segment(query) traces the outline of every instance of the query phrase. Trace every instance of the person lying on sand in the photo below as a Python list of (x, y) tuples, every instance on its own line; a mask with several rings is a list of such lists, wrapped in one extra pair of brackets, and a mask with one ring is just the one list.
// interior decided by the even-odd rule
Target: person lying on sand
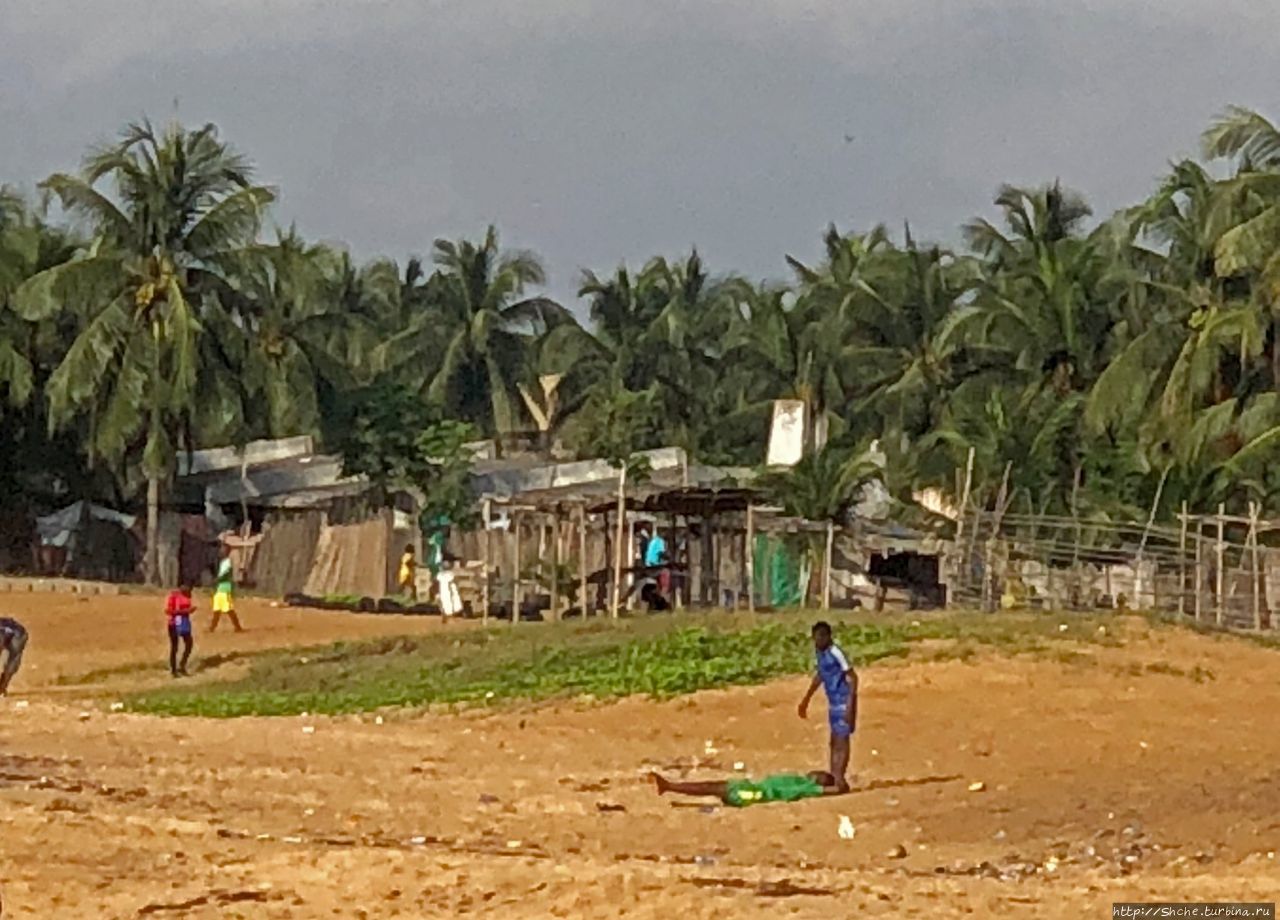
[(804, 775), (794, 774), (779, 774), (768, 776), (759, 781), (745, 780), (682, 782), (669, 780), (655, 772), (650, 774), (659, 795), (673, 794), (686, 796), (716, 798), (733, 808), (770, 802), (792, 802), (807, 798), (838, 795), (848, 792), (848, 785), (842, 786), (830, 772), (816, 771)]

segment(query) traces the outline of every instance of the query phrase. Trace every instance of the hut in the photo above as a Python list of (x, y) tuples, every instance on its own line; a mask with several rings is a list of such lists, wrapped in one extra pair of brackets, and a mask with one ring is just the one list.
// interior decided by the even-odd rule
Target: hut
[(393, 507), (387, 508), (366, 478), (344, 476), (341, 458), (315, 453), (310, 437), (251, 443), (241, 450), (230, 448), (196, 452), (184, 461), (178, 481), (179, 502), (204, 508), (200, 518), (209, 523), (200, 537), (194, 522), (183, 521), (179, 569), (203, 569), (210, 538), (230, 547), (241, 583), (268, 594), (349, 595), (380, 597), (394, 591), (397, 559), (405, 544), (418, 544), (417, 501), (407, 493), (392, 495)]

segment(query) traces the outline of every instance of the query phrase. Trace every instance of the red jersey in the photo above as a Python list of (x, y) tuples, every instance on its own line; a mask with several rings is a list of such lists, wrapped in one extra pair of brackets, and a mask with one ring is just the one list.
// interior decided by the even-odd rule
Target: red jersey
[(174, 625), (179, 619), (189, 618), (193, 610), (192, 600), (190, 596), (175, 590), (168, 595), (165, 605), (165, 612), (168, 625)]

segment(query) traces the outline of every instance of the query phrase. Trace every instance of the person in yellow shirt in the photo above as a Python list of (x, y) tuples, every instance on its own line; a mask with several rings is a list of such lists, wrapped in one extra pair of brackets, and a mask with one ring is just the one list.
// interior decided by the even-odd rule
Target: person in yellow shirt
[(416, 570), (417, 566), (414, 547), (406, 544), (405, 550), (400, 562), (398, 577), (398, 582), (401, 592), (416, 602), (417, 598), (416, 583)]

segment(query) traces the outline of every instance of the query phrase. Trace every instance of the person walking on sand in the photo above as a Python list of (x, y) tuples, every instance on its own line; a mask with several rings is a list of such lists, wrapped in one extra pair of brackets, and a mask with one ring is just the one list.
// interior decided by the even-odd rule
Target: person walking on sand
[(827, 772), (815, 771), (804, 775), (794, 774), (779, 774), (768, 776), (758, 782), (746, 779), (722, 781), (684, 782), (669, 780), (655, 772), (649, 775), (659, 795), (673, 794), (686, 796), (715, 798), (732, 807), (739, 807), (772, 802), (791, 802), (809, 798), (842, 794), (849, 790), (840, 788), (834, 776)]
[(222, 616), (227, 616), (231, 621), (235, 631), (242, 633), (243, 629), (235, 610), (233, 593), (234, 589), (234, 574), (230, 547), (224, 544), (221, 550), (221, 558), (217, 571), (215, 590), (212, 602), (212, 618), (209, 631), (214, 632)]
[[(169, 645), (169, 667), (173, 677), (187, 676), (187, 667), (193, 648), (192, 617), (195, 610), (192, 599), (192, 587), (188, 584), (184, 584), (167, 596), (165, 607)], [(179, 638), (183, 644), (183, 652), (180, 662), (178, 658)]]
[(856, 728), (857, 710), (858, 678), (841, 649), (834, 643), (831, 626), (826, 621), (818, 621), (812, 628), (811, 633), (815, 649), (815, 674), (798, 708), (799, 718), (807, 718), (809, 704), (820, 686), (824, 688), (828, 701), (828, 720), (830, 731), (830, 771), (841, 791), (848, 791), (847, 773), (850, 757), (852, 736)]
[(18, 621), (3, 616), (0, 620), (0, 650), (5, 656), (5, 662), (0, 674), (0, 696), (6, 696), (11, 681), (19, 669), (28, 638), (27, 630)]

